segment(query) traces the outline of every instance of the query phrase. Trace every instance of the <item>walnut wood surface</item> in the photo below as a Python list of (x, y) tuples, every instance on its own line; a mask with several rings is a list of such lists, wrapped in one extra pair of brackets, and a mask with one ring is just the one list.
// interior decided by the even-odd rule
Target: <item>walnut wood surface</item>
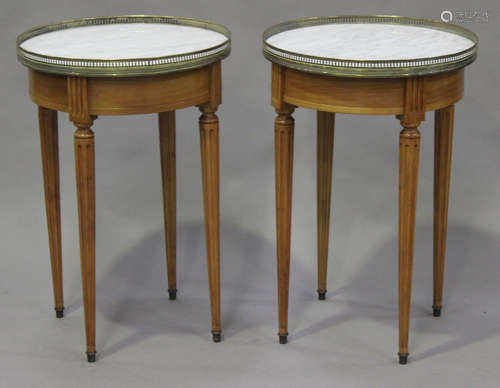
[(408, 345), (410, 321), (413, 263), (414, 249), (415, 224), (418, 183), (419, 156), (420, 146), (420, 134), (418, 127), (425, 118), (424, 103), (424, 77), (405, 78), (404, 114), (399, 117), (403, 129), (400, 133), (399, 148), (399, 225), (398, 232), (399, 236), (398, 245), (399, 279), (398, 283), (399, 293), (399, 349), (400, 363), (406, 363), (408, 355)]
[(220, 302), (220, 256), (219, 233), (219, 125), (218, 118), (213, 109), (210, 105), (205, 105), (200, 107), (202, 114), (199, 119), (202, 178), (205, 222), (207, 260), (208, 275), (210, 292), (210, 298), (212, 321), (212, 333), (217, 334), (221, 333)]
[[(278, 101), (311, 109), (336, 113), (397, 115), (405, 113), (405, 95), (407, 78), (350, 78), (308, 73), (273, 64), (272, 99), (272, 104), (276, 109)], [(424, 81), (422, 93), (424, 105), (422, 110), (427, 111), (439, 109), (455, 103), (463, 97), (464, 69), (421, 77)]]
[(78, 124), (74, 136), (75, 160), (78, 206), (80, 251), (84, 310), (87, 354), (91, 354), (96, 352), (95, 336), (95, 186), (94, 143), (94, 134), (90, 127)]
[(434, 248), (433, 252), (434, 258), (434, 295), (433, 304), (434, 308), (440, 310), (442, 306), (443, 284), (446, 246), (449, 192), (451, 169), (451, 163), (453, 132), (454, 112), (454, 105), (435, 111), (435, 135), (434, 186)]
[[(88, 112), (92, 115), (106, 115), (143, 114), (169, 111), (202, 104), (215, 99), (218, 88), (213, 88), (211, 84), (211, 75), (219, 69), (220, 73), (220, 62), (213, 65), (184, 72), (154, 76), (119, 78), (104, 78), (100, 77), (92, 78), (77, 78), (86, 80), (88, 97)], [(68, 112), (70, 108), (68, 101), (68, 89), (67, 78), (76, 78), (44, 73), (29, 69), (31, 98), (36, 104), (55, 110)]]
[(95, 290), (95, 205), (95, 166), (94, 133), (91, 129), (94, 119), (89, 113), (87, 79), (78, 77), (67, 77), (67, 90), (69, 118), (77, 128), (74, 134), (74, 147), (79, 227), (80, 254), (86, 339), (86, 349), (89, 360), (95, 360), (96, 347), (95, 340), (95, 317), (96, 313)]
[(417, 77), (387, 78), (348, 78), (303, 72), (272, 63), (271, 102), (278, 114), (275, 124), (277, 241), (278, 251), (278, 296), (280, 333), (287, 333), (287, 318), (289, 278), (291, 201), (291, 173), (293, 162), (292, 150), (293, 144), (293, 120), (290, 115), (297, 106), (313, 109), (318, 111), (318, 267), (318, 291), (326, 291), (326, 283), (333, 147), (334, 113), (373, 114), (395, 114), (400, 121), (403, 128), (400, 134), (399, 189), (399, 343), (400, 363), (407, 363), (408, 351), (416, 204), (420, 139), (418, 127), (428, 111), (436, 110), (435, 215), (434, 238), (434, 307), (441, 307), (445, 248), (451, 150), (451, 138), (453, 122), (453, 105), (463, 97), (464, 83), (464, 69)]
[(414, 247), (415, 221), (418, 175), (419, 152), (420, 144), (420, 133), (416, 127), (404, 127), (400, 134), (399, 153), (400, 151), (399, 164), (399, 274), (399, 355), (408, 356), (408, 343), (410, 312)]
[(33, 101), (38, 104), (47, 217), (54, 289), (55, 306), (62, 311), (63, 305), (61, 259), (61, 241), (57, 128), (57, 111), (66, 111), (76, 127), (74, 143), (79, 223), (80, 248), (87, 351), (88, 361), (95, 361), (96, 354), (95, 331), (95, 236), (95, 195), (94, 134), (91, 128), (97, 115), (136, 114), (159, 113), (160, 152), (161, 156), (167, 260), (169, 291), (176, 291), (176, 179), (175, 156), (175, 109), (198, 105), (202, 112), (200, 123), (202, 169), (210, 295), (214, 341), (219, 341), (221, 331), (220, 302), (219, 193), (218, 119), (215, 113), (221, 101), (221, 63), (217, 62), (203, 68), (164, 75), (126, 78), (91, 78), (56, 75), (29, 70), (30, 94)]
[(277, 115), (275, 122), (275, 180), (276, 202), (277, 236), (278, 307), (279, 313), (279, 337), (288, 335), (288, 309), (289, 287), (290, 255), (291, 229), (293, 158), (294, 122), (292, 115), (294, 109), (290, 106), (284, 106), (280, 109), (276, 109)]
[(58, 132), (57, 111), (39, 107), (38, 111), (39, 115), (39, 120), (42, 162), (45, 197), (46, 213), (49, 242), (55, 309), (60, 311), (64, 310), (63, 293), (62, 264), (61, 230), (60, 201), (59, 155)]
[(175, 293), (177, 289), (176, 280), (176, 130), (175, 111), (158, 113), (159, 127), (160, 149), (162, 177), (164, 218), (165, 232), (166, 256), (168, 286), (168, 290)]
[(318, 255), (317, 259), (318, 263), (318, 293), (322, 294), (326, 292), (329, 236), (331, 199), (332, 173), (334, 138), (334, 127), (335, 113), (317, 111), (317, 116), (317, 243)]

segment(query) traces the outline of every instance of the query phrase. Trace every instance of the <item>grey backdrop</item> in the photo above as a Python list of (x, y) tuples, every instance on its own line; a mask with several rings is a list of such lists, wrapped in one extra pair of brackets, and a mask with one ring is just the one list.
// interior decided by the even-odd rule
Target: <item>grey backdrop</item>
[[(0, 207), (0, 387), (161, 386), (250, 387), (351, 386), (498, 386), (500, 350), (500, 221), (499, 48), (498, 3), (494, 1), (421, 1), (404, 4), (387, 0), (368, 1), (280, 0), (255, 1), (201, 0), (125, 0), (0, 0), (0, 119), (1, 127), (0, 154), (1, 176)], [(397, 366), (397, 172), (399, 123), (392, 117), (338, 115), (336, 122), (332, 227), (327, 301), (319, 303), (316, 298), (315, 112), (303, 109), (296, 110), (296, 125), (291, 274), (290, 343), (286, 346), (277, 345), (273, 128), (274, 112), (270, 105), (270, 64), (261, 56), (261, 33), (267, 26), (295, 17), (356, 13), (400, 14), (438, 19), (443, 9), (456, 11), (487, 9), (490, 22), (468, 24), (480, 37), (479, 59), (467, 69), (465, 98), (457, 105), (449, 219), (449, 231), (443, 318), (431, 317), (432, 291), (433, 113), (421, 127), (423, 138), (421, 154), (409, 366)], [(103, 117), (96, 120), (97, 218), (97, 364), (85, 362), (72, 140), (73, 129), (65, 114), (59, 114), (64, 275), (66, 318), (56, 321), (53, 308), (43, 195), (36, 108), (28, 96), (27, 70), (16, 61), (15, 37), (31, 26), (76, 17), (141, 13), (205, 18), (229, 26), (233, 35), (233, 53), (223, 64), (223, 104), (220, 109), (221, 163), (222, 312), (224, 340), (219, 345), (211, 342), (203, 224), (197, 109), (178, 111), (178, 301), (167, 301), (159, 153), (156, 116)]]

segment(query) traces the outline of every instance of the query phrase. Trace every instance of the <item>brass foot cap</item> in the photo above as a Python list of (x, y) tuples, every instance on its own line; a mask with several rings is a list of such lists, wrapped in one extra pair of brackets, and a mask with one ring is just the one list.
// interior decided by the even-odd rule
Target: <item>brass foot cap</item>
[(213, 338), (213, 342), (217, 343), (221, 342), (221, 332), (212, 332)]
[(175, 290), (168, 290), (169, 296), (169, 300), (176, 300), (177, 290), (178, 289), (173, 289)]
[(64, 307), (60, 308), (55, 308), (56, 316), (58, 318), (63, 318), (64, 316)]

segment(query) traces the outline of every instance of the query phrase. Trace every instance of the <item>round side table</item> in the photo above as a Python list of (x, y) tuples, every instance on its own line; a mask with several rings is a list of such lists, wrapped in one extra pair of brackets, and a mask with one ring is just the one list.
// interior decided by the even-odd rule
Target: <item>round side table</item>
[(30, 97), (39, 107), (39, 119), (44, 186), (56, 316), (62, 319), (64, 307), (63, 300), (57, 111), (69, 112), (69, 119), (75, 124), (74, 144), (79, 223), (79, 229), (87, 356), (89, 363), (96, 360), (95, 330), (95, 192), (94, 133), (91, 128), (98, 115), (113, 115), (158, 113), (163, 190), (164, 213), (169, 299), (176, 299), (176, 181), (175, 110), (196, 105), (202, 113), (199, 120), (208, 271), (212, 320), (213, 342), (221, 341), (219, 246), (219, 167), (218, 118), (215, 113), (221, 101), (221, 60), (230, 53), (230, 32), (223, 26), (195, 19), (143, 15), (78, 19), (33, 28), (20, 35), (17, 40), (18, 59), (29, 68), (29, 83)]
[(279, 332), (280, 343), (287, 343), (287, 334), (291, 224), (292, 182), (294, 121), (292, 114), (297, 106), (317, 110), (317, 190), (318, 294), (320, 300), (325, 300), (332, 176), (335, 113), (394, 115), (401, 121), (399, 156), (399, 364), (407, 364), (416, 202), (420, 139), (419, 126), (428, 111), (435, 111), (434, 268), (434, 291), (433, 312), (435, 317), (441, 314), (451, 159), (454, 106), (464, 94), (464, 67), (476, 59), (478, 38), (475, 34), (464, 28), (433, 20), (391, 16), (338, 16), (293, 20), (271, 27), (263, 33), (263, 55), (272, 62), (272, 103), (277, 113), (275, 124), (275, 151)]

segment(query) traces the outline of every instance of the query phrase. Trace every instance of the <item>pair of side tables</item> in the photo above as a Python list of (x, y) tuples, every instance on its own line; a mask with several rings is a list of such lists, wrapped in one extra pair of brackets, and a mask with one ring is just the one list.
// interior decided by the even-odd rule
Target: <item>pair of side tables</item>
[[(264, 32), (263, 53), (272, 63), (271, 102), (277, 113), (275, 121), (275, 173), (277, 240), (279, 329), (279, 343), (287, 343), (291, 223), (294, 122), (292, 114), (298, 106), (317, 110), (317, 157), (318, 297), (325, 300), (331, 197), (335, 113), (395, 115), (401, 124), (399, 148), (399, 363), (407, 363), (420, 137), (419, 126), (428, 111), (435, 111), (434, 246), (434, 317), (441, 314), (454, 112), (454, 104), (462, 98), (464, 89), (464, 67), (476, 59), (478, 39), (474, 33), (461, 27), (432, 20), (392, 16), (338, 16), (294, 20), (274, 26)], [(221, 102), (221, 61), (230, 53), (230, 31), (223, 26), (195, 19), (141, 15), (78, 19), (32, 28), (17, 38), (18, 59), (29, 68), (30, 97), (38, 106), (44, 186), (56, 316), (63, 318), (63, 299), (57, 111), (67, 112), (75, 126), (74, 143), (87, 358), (90, 363), (96, 360), (95, 327), (95, 179), (93, 122), (100, 115), (145, 114), (158, 112), (169, 298), (176, 299), (176, 175), (175, 110), (196, 105), (202, 113), (199, 119), (205, 226), (213, 341), (221, 341), (219, 217), (219, 126), (216, 111)]]

